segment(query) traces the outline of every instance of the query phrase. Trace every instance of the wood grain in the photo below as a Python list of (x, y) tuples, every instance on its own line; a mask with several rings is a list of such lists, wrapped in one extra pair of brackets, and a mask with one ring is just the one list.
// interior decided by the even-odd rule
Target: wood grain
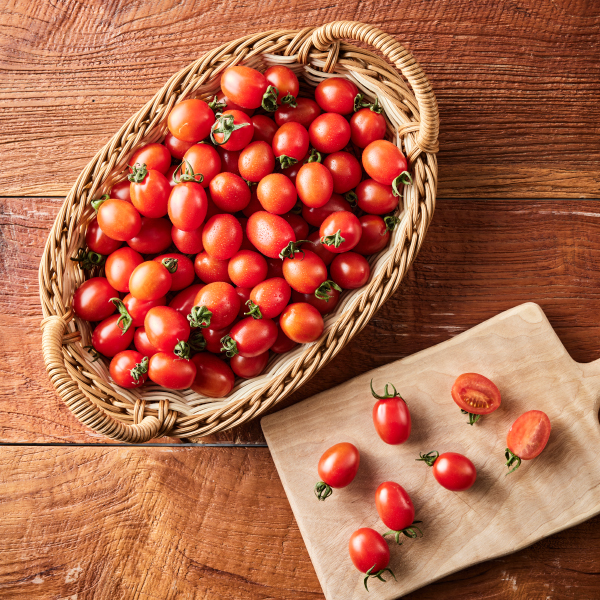
[(483, 0), (416, 0), (400, 4), (365, 1), (336, 2), (293, 0), (282, 11), (280, 2), (265, 0), (247, 3), (164, 0), (129, 2), (125, 0), (100, 0), (41, 3), (13, 0), (5, 4), (0, 21), (0, 187), (5, 195), (65, 195), (82, 167), (130, 115), (138, 109), (170, 75), (217, 44), (250, 32), (285, 27), (298, 28), (344, 18), (372, 23), (387, 30), (413, 51), (431, 80), (439, 102), (441, 119), (439, 196), (445, 197), (598, 197), (600, 193), (600, 63), (597, 59), (600, 28), (600, 8), (590, 0), (556, 0), (546, 3), (529, 0), (490, 2)]

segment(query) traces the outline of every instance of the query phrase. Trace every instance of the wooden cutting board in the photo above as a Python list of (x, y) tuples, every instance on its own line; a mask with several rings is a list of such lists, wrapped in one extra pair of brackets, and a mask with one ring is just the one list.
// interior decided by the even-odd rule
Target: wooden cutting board
[[(583, 365), (572, 361), (538, 304), (529, 303), (513, 308), (442, 344), (377, 369), (263, 419), (262, 428), (327, 600), (394, 599), (468, 566), (517, 551), (545, 537), (586, 520), (600, 512), (600, 464), (598, 460), (600, 388), (600, 360)], [(351, 533), (360, 527), (371, 527), (383, 533), (386, 529), (378, 518), (373, 495), (381, 481), (397, 481), (409, 492), (416, 509), (416, 519), (422, 520), (424, 537), (397, 546), (390, 541), (392, 567), (398, 579), (384, 583), (371, 579), (368, 595), (363, 586), (363, 578), (350, 562), (347, 546)], [(504, 455), (507, 429), (520, 414), (531, 409), (545, 410), (552, 422), (552, 433), (547, 447), (537, 459), (525, 461), (516, 472), (507, 477)], [(410, 439), (401, 446), (387, 446), (376, 435), (370, 414), (374, 401), (368, 387), (372, 377), (375, 390), (382, 391), (386, 382), (393, 382), (408, 404), (414, 422)], [(318, 478), (317, 464), (322, 452), (341, 440), (354, 443), (361, 452), (361, 464), (355, 481), (323, 502), (317, 501), (312, 490)], [(470, 427), (449, 394), (455, 378), (463, 372), (478, 372), (494, 380), (502, 393), (501, 409)], [(426, 464), (415, 461), (420, 451), (457, 451), (470, 457), (479, 472), (475, 485), (467, 492), (453, 493), (438, 485)]]

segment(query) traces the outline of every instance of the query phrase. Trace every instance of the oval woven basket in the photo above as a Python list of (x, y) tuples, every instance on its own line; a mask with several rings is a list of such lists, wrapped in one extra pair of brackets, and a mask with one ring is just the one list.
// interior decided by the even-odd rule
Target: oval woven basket
[[(438, 114), (436, 101), (428, 80), (413, 56), (389, 35), (372, 26), (356, 22), (333, 22), (314, 29), (266, 31), (225, 43), (174, 75), (138, 113), (131, 117), (82, 171), (58, 214), (46, 244), (39, 271), (40, 295), (44, 315), (42, 348), (47, 371), (59, 395), (81, 422), (111, 439), (138, 444), (163, 435), (196, 438), (231, 428), (259, 415), (302, 385), (341, 350), (362, 328), (399, 285), (420, 248), (434, 211), (437, 184)], [(366, 287), (343, 294), (336, 311), (326, 317), (324, 333), (319, 340), (289, 353), (272, 357), (263, 375), (250, 380), (239, 380), (229, 396), (222, 399), (206, 398), (190, 390), (179, 392), (148, 384), (139, 390), (126, 390), (111, 382), (106, 362), (95, 359), (85, 348), (91, 341), (91, 325), (75, 317), (70, 307), (73, 292), (90, 274), (85, 274), (71, 259), (85, 243), (85, 230), (94, 213), (90, 203), (125, 177), (128, 159), (139, 146), (164, 139), (167, 115), (175, 104), (188, 97), (211, 98), (219, 88), (220, 75), (227, 67), (240, 63), (262, 70), (273, 64), (284, 64), (293, 69), (301, 79), (301, 94), (327, 77), (342, 76), (351, 79), (371, 102), (377, 97), (383, 107), (388, 127), (387, 138), (397, 144), (407, 156), (414, 183), (406, 187), (397, 213), (402, 219), (393, 233), (388, 248), (369, 259), (372, 274)], [(380, 55), (347, 43), (343, 40), (357, 40), (378, 50)]]

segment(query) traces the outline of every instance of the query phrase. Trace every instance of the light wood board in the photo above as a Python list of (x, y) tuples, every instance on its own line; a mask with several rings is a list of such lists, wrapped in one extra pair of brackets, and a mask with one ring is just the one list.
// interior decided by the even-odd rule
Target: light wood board
[[(600, 466), (596, 457), (600, 431), (598, 416), (600, 392), (600, 361), (581, 365), (570, 358), (538, 304), (527, 303), (505, 312), (452, 339), (427, 350), (379, 368), (262, 420), (262, 427), (296, 519), (327, 600), (373, 599), (391, 600), (470, 565), (516, 551), (541, 539), (600, 513)], [(423, 521), (423, 539), (407, 540), (399, 547), (390, 542), (392, 556), (390, 565), (399, 581), (371, 581), (369, 594), (364, 590), (362, 578), (349, 559), (347, 544), (352, 531), (364, 526), (385, 532), (374, 505), (374, 491), (385, 480), (397, 481), (409, 491), (416, 508), (416, 518)], [(535, 461), (524, 461), (520, 469), (507, 477), (503, 459), (507, 430), (520, 414), (531, 409), (545, 410), (552, 422), (552, 432), (547, 448)], [(371, 419), (373, 400), (368, 387), (372, 377), (375, 389), (381, 391), (387, 381), (394, 383), (410, 407), (413, 424), (412, 435), (403, 446), (388, 446), (377, 437)], [(354, 483), (320, 503), (313, 494), (319, 458), (324, 450), (341, 440), (353, 442), (361, 451), (361, 465)], [(494, 380), (502, 394), (502, 408), (471, 428), (449, 395), (452, 383), (462, 372), (478, 372)], [(420, 451), (460, 451), (473, 461), (479, 474), (474, 487), (458, 494), (441, 488), (424, 462), (415, 462)]]

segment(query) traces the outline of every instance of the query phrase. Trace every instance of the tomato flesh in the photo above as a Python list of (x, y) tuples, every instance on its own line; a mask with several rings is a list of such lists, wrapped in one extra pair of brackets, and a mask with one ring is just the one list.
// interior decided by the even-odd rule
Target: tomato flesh
[(549, 439), (551, 431), (551, 426), (549, 418), (544, 412), (537, 410), (531, 410), (520, 416), (513, 424), (509, 430), (507, 437), (507, 445), (510, 451), (523, 460), (530, 460), (538, 456), (544, 449)]
[(477, 373), (464, 373), (457, 378), (451, 390), (452, 398), (459, 407), (469, 413), (481, 415), (489, 414), (498, 409), (501, 403), (501, 396), (497, 387), (491, 380)]

